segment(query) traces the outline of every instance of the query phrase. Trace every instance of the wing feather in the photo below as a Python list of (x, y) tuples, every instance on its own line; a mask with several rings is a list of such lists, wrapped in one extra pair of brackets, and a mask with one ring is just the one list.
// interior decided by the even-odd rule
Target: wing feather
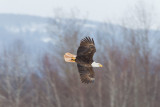
[(89, 37), (84, 37), (86, 38), (82, 39), (79, 47), (77, 51), (77, 55), (76, 60), (78, 69), (80, 76), (80, 80), (81, 78), (82, 83), (88, 83), (86, 84), (94, 82), (95, 78), (94, 79), (95, 75), (93, 69), (91, 65), (93, 61), (93, 56), (96, 51), (95, 44), (93, 38), (92, 39)]
[(79, 47), (77, 51), (77, 56), (85, 56), (89, 58), (90, 59), (92, 59), (94, 54), (96, 51), (96, 50), (93, 38), (92, 39), (89, 37), (84, 37), (86, 38), (82, 39)]
[(91, 83), (93, 83), (95, 79), (94, 77), (94, 75), (95, 77), (94, 72), (92, 67), (81, 66), (83, 65), (77, 64), (78, 70), (79, 70), (80, 78), (83, 84), (84, 83), (88, 83), (86, 84)]
[(89, 37), (85, 37), (85, 38), (81, 40), (80, 46), (92, 45), (96, 45), (94, 43), (93, 37), (92, 39)]

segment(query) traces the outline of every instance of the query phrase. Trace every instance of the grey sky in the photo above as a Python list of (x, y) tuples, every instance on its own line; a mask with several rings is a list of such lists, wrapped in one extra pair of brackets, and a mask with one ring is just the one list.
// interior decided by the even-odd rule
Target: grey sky
[[(66, 11), (70, 11), (70, 9), (75, 8), (79, 9), (82, 16), (84, 16), (88, 13), (89, 15), (87, 16), (88, 18), (89, 19), (101, 21), (108, 19), (112, 20), (122, 18), (126, 10), (129, 10), (129, 8), (135, 5), (139, 0), (0, 0), (0, 13), (8, 13), (25, 14), (42, 16), (49, 17), (49, 16), (53, 16), (53, 10), (57, 8), (61, 8), (65, 10)], [(159, 3), (160, 5), (160, 0), (145, 0), (146, 3), (152, 5), (159, 14), (160, 12), (160, 8)]]

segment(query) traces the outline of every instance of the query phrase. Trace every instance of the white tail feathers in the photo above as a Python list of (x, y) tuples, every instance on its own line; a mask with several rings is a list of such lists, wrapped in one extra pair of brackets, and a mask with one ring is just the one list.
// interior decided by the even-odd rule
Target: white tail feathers
[(64, 58), (65, 61), (68, 62), (75, 62), (76, 57), (77, 56), (70, 53), (65, 53)]

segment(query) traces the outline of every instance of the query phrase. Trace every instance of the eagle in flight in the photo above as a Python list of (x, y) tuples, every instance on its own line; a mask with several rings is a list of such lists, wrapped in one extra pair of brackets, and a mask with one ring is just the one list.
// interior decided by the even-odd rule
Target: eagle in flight
[(89, 37), (84, 37), (86, 38), (82, 39), (79, 47), (77, 51), (77, 55), (74, 55), (70, 53), (65, 53), (64, 58), (65, 61), (68, 62), (76, 62), (77, 64), (78, 69), (80, 76), (80, 80), (81, 78), (82, 83), (88, 83), (86, 84), (94, 82), (95, 78), (95, 73), (94, 75), (93, 67), (101, 67), (103, 66), (99, 63), (94, 62), (93, 57), (93, 56), (96, 51), (95, 44), (93, 38), (92, 39)]

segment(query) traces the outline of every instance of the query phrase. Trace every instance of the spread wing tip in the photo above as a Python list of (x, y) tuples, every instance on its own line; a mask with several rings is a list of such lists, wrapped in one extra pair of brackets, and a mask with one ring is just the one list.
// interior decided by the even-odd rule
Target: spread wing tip
[(81, 76), (81, 82), (86, 84), (90, 83), (94, 83), (95, 79), (96, 78), (88, 77), (83, 77), (83, 75), (79, 75)]
[(81, 82), (85, 84), (94, 83), (95, 80), (86, 80), (82, 81), (81, 79)]
[(93, 38), (91, 38), (88, 36), (84, 38), (81, 40), (81, 43), (90, 43), (95, 44)]

